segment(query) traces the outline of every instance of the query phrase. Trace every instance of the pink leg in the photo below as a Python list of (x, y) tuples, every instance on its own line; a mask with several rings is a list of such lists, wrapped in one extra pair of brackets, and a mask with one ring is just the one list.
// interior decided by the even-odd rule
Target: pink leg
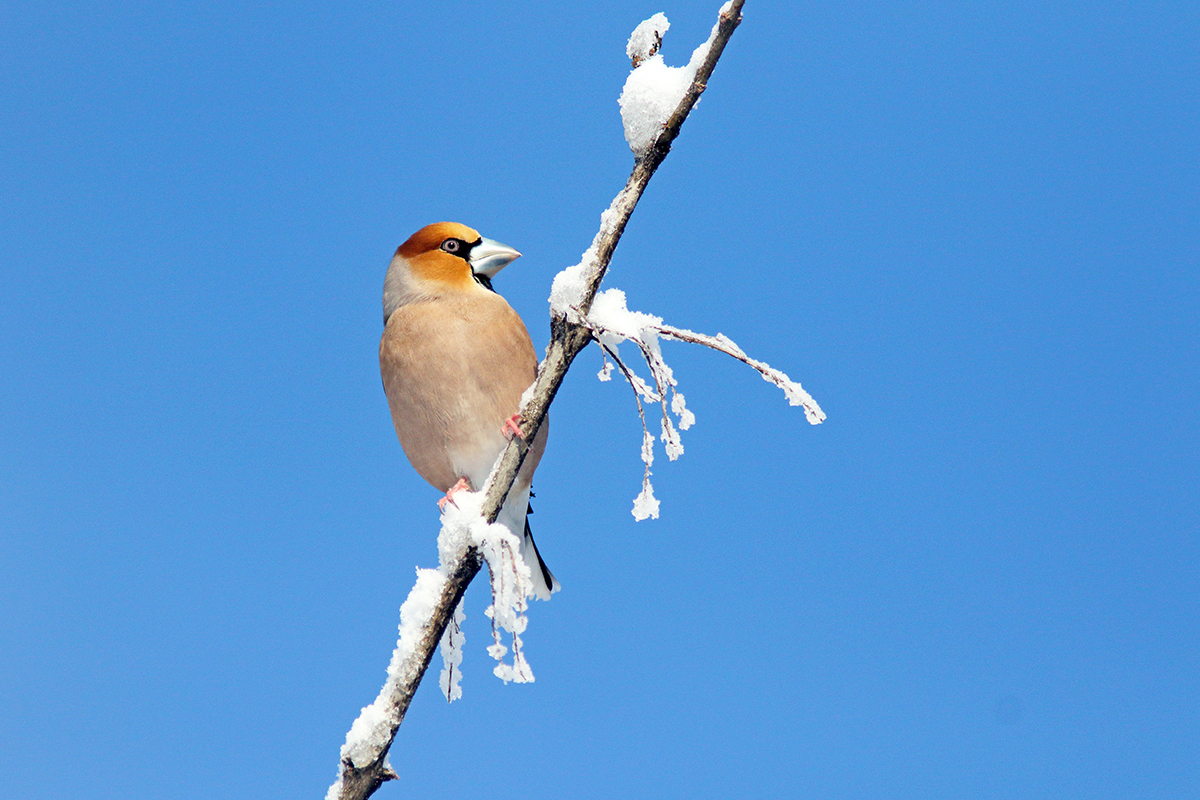
[(514, 436), (523, 439), (524, 437), (519, 426), (521, 419), (520, 414), (514, 414), (505, 421), (501, 431), (505, 438), (511, 440)]
[(451, 487), (443, 498), (438, 501), (439, 510), (444, 512), (444, 509), (447, 503), (453, 503), (453, 495), (460, 491), (466, 490), (471, 491), (471, 486), (465, 477), (461, 477), (455, 485)]

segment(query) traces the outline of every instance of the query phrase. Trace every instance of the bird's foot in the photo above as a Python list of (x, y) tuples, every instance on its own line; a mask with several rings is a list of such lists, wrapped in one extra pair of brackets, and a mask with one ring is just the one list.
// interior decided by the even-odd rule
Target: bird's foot
[(453, 496), (457, 493), (464, 490), (468, 491), (472, 490), (470, 484), (465, 477), (461, 477), (456, 484), (449, 489), (444, 497), (438, 500), (439, 511), (443, 512), (447, 503), (454, 503)]
[(511, 440), (514, 436), (523, 439), (524, 437), (520, 428), (521, 414), (514, 414), (505, 421), (501, 431), (505, 438)]

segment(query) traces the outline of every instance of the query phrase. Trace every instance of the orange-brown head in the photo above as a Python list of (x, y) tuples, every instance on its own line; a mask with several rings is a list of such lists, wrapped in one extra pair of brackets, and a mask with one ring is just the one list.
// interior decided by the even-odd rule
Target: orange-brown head
[(384, 321), (397, 307), (405, 303), (442, 295), (448, 292), (486, 291), (491, 289), (490, 279), (506, 265), (521, 255), (515, 249), (483, 237), (475, 230), (459, 223), (441, 222), (422, 227), (398, 248), (388, 269), (384, 289)]

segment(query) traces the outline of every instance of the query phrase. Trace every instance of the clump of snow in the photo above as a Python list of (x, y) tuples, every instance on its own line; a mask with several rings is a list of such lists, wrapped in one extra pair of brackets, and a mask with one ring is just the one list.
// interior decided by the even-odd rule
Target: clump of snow
[(642, 521), (648, 518), (658, 519), (660, 503), (653, 495), (653, 489), (649, 479), (649, 471), (644, 478), (642, 490), (634, 501), (632, 513), (636, 521)]
[(671, 25), (665, 15), (660, 12), (639, 24), (632, 33), (627, 44), (626, 53), (636, 67), (642, 62), (656, 54), (661, 45), (663, 37)]
[(561, 271), (554, 278), (549, 299), (552, 311), (566, 318), (578, 321), (577, 309), (582, 301), (588, 282), (589, 277), (595, 273), (600, 243), (611, 234), (615, 221), (618, 217), (616, 206), (621, 197), (619, 193), (608, 209), (601, 213), (600, 225), (591, 245), (582, 255), (580, 262)]
[(693, 413), (686, 408), (683, 394), (679, 392), (674, 392), (671, 406), (672, 410), (680, 419), (680, 430), (687, 430), (695, 421), (695, 417)]
[(662, 325), (663, 318), (627, 309), (627, 297), (623, 290), (613, 288), (597, 293), (588, 316), (593, 323), (604, 328), (606, 335), (618, 342), (626, 339), (637, 341), (647, 328)]
[[(666, 16), (660, 13), (637, 25), (627, 45), (627, 53), (633, 61), (634, 67), (626, 82), (619, 101), (626, 140), (635, 156), (639, 158), (645, 155), (683, 99), (708, 55), (719, 28), (719, 21), (713, 28), (707, 40), (694, 50), (688, 64), (683, 67), (668, 67), (656, 47), (669, 26)], [(727, 2), (721, 9), (722, 16), (729, 11), (731, 4)]]
[(683, 98), (695, 75), (686, 68), (669, 67), (665, 63), (661, 54), (656, 54), (639, 65), (628, 77), (619, 101), (626, 141), (634, 155), (640, 157), (646, 154)]
[(570, 309), (578, 306), (583, 296), (585, 285), (585, 268), (595, 259), (595, 253), (592, 247), (582, 255), (580, 262), (561, 271), (554, 278), (549, 299), (552, 309), (559, 312), (563, 316), (569, 316)]
[(613, 365), (602, 352), (602, 358), (603, 364), (601, 369), (597, 375), (598, 381), (607, 382), (611, 380)]
[(472, 526), (482, 518), (482, 507), (485, 497), (482, 492), (459, 491), (454, 494), (452, 502), (447, 502), (442, 512), (442, 526), (438, 537), (439, 569), (444, 571), (468, 547), (473, 544)]

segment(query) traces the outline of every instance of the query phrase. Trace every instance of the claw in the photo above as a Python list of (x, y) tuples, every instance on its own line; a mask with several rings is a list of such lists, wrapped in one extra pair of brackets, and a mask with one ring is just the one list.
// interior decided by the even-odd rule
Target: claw
[(443, 512), (447, 503), (452, 503), (457, 507), (453, 499), (453, 495), (460, 491), (471, 491), (471, 486), (465, 477), (461, 477), (456, 484), (449, 489), (444, 497), (438, 500), (439, 511)]
[(520, 428), (521, 417), (519, 413), (514, 414), (505, 421), (501, 431), (505, 438), (511, 440), (514, 436), (518, 438), (525, 439)]

